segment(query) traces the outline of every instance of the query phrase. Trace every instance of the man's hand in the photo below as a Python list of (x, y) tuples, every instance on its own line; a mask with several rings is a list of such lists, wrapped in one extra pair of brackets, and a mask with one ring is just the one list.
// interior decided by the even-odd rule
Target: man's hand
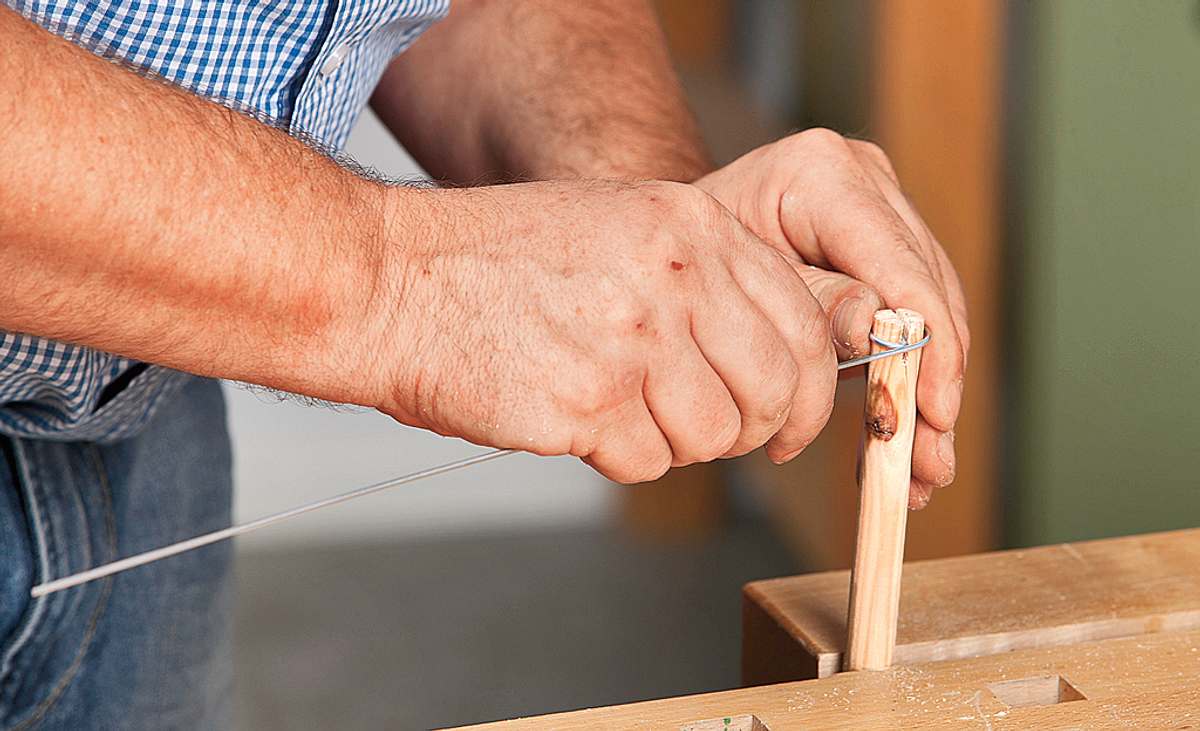
[[(752, 231), (785, 254), (811, 265), (845, 273), (876, 289), (888, 307), (908, 307), (923, 313), (933, 338), (923, 353), (918, 396), (919, 415), (914, 452), (910, 506), (924, 507), (934, 487), (949, 485), (955, 475), (953, 429), (960, 407), (964, 371), (969, 343), (965, 302), (960, 283), (950, 260), (901, 190), (887, 156), (875, 144), (850, 140), (828, 130), (817, 129), (803, 132), (755, 150), (696, 183), (723, 203)], [(847, 347), (851, 354), (867, 351), (866, 333)]]
[[(768, 454), (779, 461), (791, 457), (815, 438), (830, 414), (836, 378), (835, 353), (823, 307), (844, 299), (850, 279), (822, 273), (815, 298), (789, 261), (741, 226), (725, 208), (695, 187), (682, 184), (582, 181), (427, 192), (433, 199), (429, 230), (404, 235), (411, 243), (387, 255), (376, 285), (378, 310), (360, 345), (382, 378), (377, 406), (402, 422), (481, 443), (551, 455), (574, 454), (617, 482), (655, 479), (671, 466), (743, 454), (766, 443)], [(853, 326), (865, 333), (877, 303), (871, 303)]]

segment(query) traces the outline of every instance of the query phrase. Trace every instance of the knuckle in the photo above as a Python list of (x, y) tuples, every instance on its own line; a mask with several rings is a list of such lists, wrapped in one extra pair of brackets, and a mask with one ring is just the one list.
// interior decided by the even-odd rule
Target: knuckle
[(860, 163), (865, 162), (876, 167), (886, 175), (893, 183), (898, 185), (898, 178), (890, 158), (884, 149), (878, 144), (869, 140), (847, 140), (847, 146), (859, 159)]
[(837, 132), (827, 128), (820, 127), (816, 127), (804, 131), (798, 134), (796, 138), (803, 141), (808, 144), (823, 148), (838, 150), (846, 150), (848, 146), (846, 138)]
[(729, 408), (719, 408), (714, 411), (718, 415), (708, 424), (698, 429), (692, 442), (682, 449), (678, 457), (687, 462), (707, 462), (718, 458), (727, 453), (738, 441), (742, 433), (742, 418), (731, 402)]
[(889, 170), (891, 169), (891, 162), (889, 157), (882, 147), (876, 143), (868, 140), (852, 141), (853, 148), (874, 162)]
[[(780, 318), (777, 326), (780, 334), (793, 353), (804, 360), (819, 359), (833, 354), (833, 336), (829, 320), (811, 288), (798, 278), (788, 264), (779, 257), (782, 267), (789, 267), (780, 280), (791, 284), (783, 289), (781, 303), (785, 316)], [(848, 289), (843, 299), (858, 295), (879, 298), (872, 289), (863, 283), (856, 288)]]
[(869, 140), (858, 140), (851, 143), (858, 149), (876, 160), (888, 158), (881, 146), (874, 142)]
[(677, 191), (682, 201), (697, 206), (708, 207), (715, 205), (715, 199), (705, 191), (696, 186), (683, 183), (669, 183), (673, 190)]
[(615, 337), (614, 343), (622, 343), (626, 338), (652, 336), (658, 331), (654, 308), (640, 297), (627, 291), (611, 298), (607, 303), (601, 316), (609, 334)]
[(777, 427), (785, 421), (788, 415), (799, 385), (799, 368), (789, 355), (782, 361), (783, 365), (772, 373), (768, 374), (759, 393), (760, 397), (753, 416), (761, 423)]
[(884, 150), (878, 144), (871, 142), (864, 142), (862, 149), (870, 158), (887, 176), (894, 183), (898, 183), (898, 177), (893, 164), (890, 158)]
[(648, 185), (650, 201), (657, 205), (659, 211), (668, 213), (674, 216), (687, 215), (697, 211), (711, 210), (720, 208), (719, 204), (708, 193), (696, 186), (681, 183), (662, 181), (657, 181)]
[(587, 365), (572, 369), (573, 375), (557, 398), (573, 417), (585, 423), (602, 421), (602, 417), (630, 399), (638, 390), (634, 387), (641, 383), (637, 369), (617, 366), (611, 370)]
[(604, 412), (606, 403), (610, 397), (608, 390), (602, 383), (602, 379), (598, 377), (581, 377), (573, 379), (573, 384), (561, 397), (561, 401), (568, 404), (570, 413), (586, 420)]
[(678, 239), (679, 224), (693, 220), (715, 202), (708, 194), (696, 187), (675, 182), (656, 181), (640, 184), (637, 189), (639, 197), (633, 209), (640, 212), (639, 223), (649, 231), (649, 244), (670, 245)]

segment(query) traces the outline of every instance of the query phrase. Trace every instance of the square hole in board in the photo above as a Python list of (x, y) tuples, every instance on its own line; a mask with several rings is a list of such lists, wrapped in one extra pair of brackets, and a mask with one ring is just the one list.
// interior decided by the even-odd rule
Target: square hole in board
[(741, 715), (735, 716), (721, 717), (690, 722), (682, 725), (679, 731), (770, 731), (767, 726), (754, 715)]
[(989, 684), (987, 688), (997, 699), (1011, 707), (1043, 706), (1086, 699), (1084, 695), (1068, 681), (1059, 675), (1048, 675)]

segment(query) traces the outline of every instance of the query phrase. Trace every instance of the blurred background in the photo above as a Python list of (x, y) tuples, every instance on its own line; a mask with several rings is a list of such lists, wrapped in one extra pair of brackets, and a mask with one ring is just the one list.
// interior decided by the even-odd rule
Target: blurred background
[[(1193, 0), (1045, 0), (658, 0), (658, 8), (695, 111), (719, 162), (798, 129), (821, 125), (883, 144), (910, 194), (960, 270), (968, 293), (974, 342), (958, 439), (958, 480), (909, 520), (909, 560), (1200, 524), (1200, 394), (1194, 374), (1200, 239), (1200, 4)], [(608, 484), (575, 461), (515, 457), (345, 505), (245, 539), (239, 544), (238, 717), (241, 728), (412, 728), (456, 724), (737, 686), (741, 584), (768, 576), (850, 566), (856, 516), (855, 457), (862, 404), (860, 381), (840, 385), (837, 410), (824, 435), (795, 463), (777, 468), (761, 456), (674, 471), (657, 483), (630, 488)], [(229, 390), (240, 520), (476, 452), (478, 448), (403, 428), (372, 412), (312, 408), (236, 389)], [(421, 173), (368, 112), (348, 146), (356, 160), (397, 177)]]

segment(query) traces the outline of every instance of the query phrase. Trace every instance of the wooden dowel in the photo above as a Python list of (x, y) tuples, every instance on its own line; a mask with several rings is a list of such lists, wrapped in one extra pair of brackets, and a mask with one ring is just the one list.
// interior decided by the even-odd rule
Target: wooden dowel
[[(916, 411), (916, 391), (921, 350), (872, 362), (869, 367), (859, 477), (861, 492), (856, 551), (851, 577), (848, 625), (849, 632), (845, 663), (846, 670), (883, 669), (891, 664), (896, 636)], [(898, 344), (915, 342), (924, 336), (924, 319), (919, 313), (902, 309), (876, 312), (872, 334), (885, 341)], [(883, 349), (875, 343), (873, 351)]]

